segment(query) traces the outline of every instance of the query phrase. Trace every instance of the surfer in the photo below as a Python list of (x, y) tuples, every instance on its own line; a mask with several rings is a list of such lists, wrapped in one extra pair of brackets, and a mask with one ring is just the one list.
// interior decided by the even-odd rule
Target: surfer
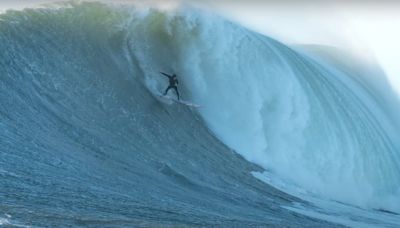
[(165, 91), (163, 95), (164, 97), (167, 94), (170, 89), (174, 89), (176, 92), (178, 100), (180, 100), (180, 98), (177, 86), (178, 82), (177, 77), (175, 74), (171, 75), (165, 74), (167, 73), (159, 72), (162, 74), (167, 77), (168, 77), (169, 81), (169, 85)]

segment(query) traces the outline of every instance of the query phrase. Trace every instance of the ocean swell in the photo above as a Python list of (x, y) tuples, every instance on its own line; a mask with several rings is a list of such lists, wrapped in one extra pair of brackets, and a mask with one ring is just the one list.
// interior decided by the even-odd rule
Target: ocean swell
[[(199, 226), (258, 226), (275, 225), (298, 226), (327, 226), (332, 224), (293, 213), (282, 206), (303, 201), (275, 189), (253, 177), (252, 171), (273, 173), (275, 177), (295, 184), (311, 194), (367, 208), (399, 211), (399, 158), (395, 122), (377, 100), (378, 93), (372, 93), (346, 72), (296, 51), (285, 45), (207, 12), (184, 7), (166, 11), (152, 8), (119, 7), (96, 3), (72, 3), (56, 7), (6, 12), (0, 16), (0, 118), (0, 166), (1, 186), (0, 209), (23, 224), (42, 226), (71, 225), (97, 225), (107, 223), (111, 225), (172, 226), (176, 225)], [(162, 101), (155, 95), (166, 88), (167, 82), (159, 71), (178, 74), (182, 98), (201, 105), (200, 110)]]

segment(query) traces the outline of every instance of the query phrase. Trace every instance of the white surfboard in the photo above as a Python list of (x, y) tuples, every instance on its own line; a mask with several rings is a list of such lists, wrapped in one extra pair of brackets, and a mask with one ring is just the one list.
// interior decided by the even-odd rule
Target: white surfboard
[(176, 103), (182, 104), (187, 106), (192, 107), (198, 108), (202, 106), (186, 101), (182, 100), (179, 100), (173, 97), (171, 97), (167, 95), (158, 94), (159, 97), (170, 100)]

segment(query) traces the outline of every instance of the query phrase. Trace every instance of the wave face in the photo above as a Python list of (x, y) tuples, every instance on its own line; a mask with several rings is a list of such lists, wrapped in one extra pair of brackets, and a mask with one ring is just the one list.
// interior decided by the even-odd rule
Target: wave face
[[(4, 224), (44, 226), (70, 225), (77, 226), (108, 224), (112, 226), (268, 226), (335, 226), (326, 222), (306, 217), (288, 210), (284, 206), (301, 200), (273, 188), (252, 176), (251, 171), (263, 172), (262, 167), (314, 193), (337, 200), (373, 208), (396, 210), (399, 201), (399, 154), (390, 119), (369, 93), (350, 78), (273, 40), (206, 13), (187, 9), (170, 12), (150, 9), (118, 8), (96, 3), (71, 4), (57, 9), (40, 9), (8, 12), (0, 16), (0, 129), (0, 172), (1, 178), (0, 211), (8, 218), (0, 219)], [(204, 106), (197, 112), (186, 107), (163, 102), (154, 95), (168, 84), (158, 71), (175, 72), (179, 75), (182, 97)], [(246, 161), (229, 148), (234, 149), (255, 165)]]

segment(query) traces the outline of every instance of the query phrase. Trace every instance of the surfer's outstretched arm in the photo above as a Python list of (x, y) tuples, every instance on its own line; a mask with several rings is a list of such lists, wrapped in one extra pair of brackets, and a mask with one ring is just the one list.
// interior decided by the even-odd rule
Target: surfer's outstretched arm
[(172, 76), (162, 72), (160, 72), (160, 73), (169, 78), (172, 77)]

